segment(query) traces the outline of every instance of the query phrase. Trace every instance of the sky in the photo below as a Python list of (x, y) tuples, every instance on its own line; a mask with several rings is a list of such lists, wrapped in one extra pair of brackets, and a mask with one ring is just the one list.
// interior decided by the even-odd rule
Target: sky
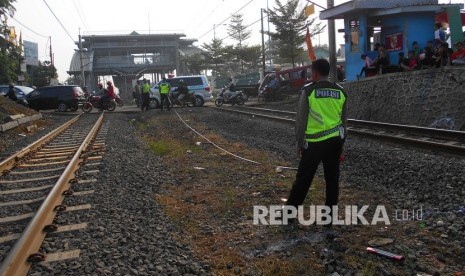
[[(214, 38), (213, 26), (216, 25), (215, 30), (217, 39), (227, 37), (227, 26), (223, 25), (229, 23), (229, 20), (225, 21), (230, 15), (241, 9), (238, 13), (243, 14), (244, 24), (248, 25), (260, 19), (260, 8), (275, 7), (275, 0), (143, 0), (124, 1), (104, 0), (17, 0), (14, 4), (16, 11), (9, 24), (15, 26), (17, 33), (22, 32), (23, 40), (39, 43), (39, 61), (49, 60), (49, 48), (50, 36), (55, 61), (60, 81), (65, 81), (68, 77), (67, 71), (73, 54), (77, 47), (75, 43), (78, 39), (79, 32), (83, 34), (128, 34), (134, 30), (143, 33), (164, 33), (169, 32), (184, 33), (186, 37), (198, 39), (196, 47), (209, 42)], [(250, 27), (252, 34), (249, 44), (261, 44), (259, 21)], [(328, 36), (326, 32), (313, 40), (313, 44), (327, 44)], [(326, 7), (326, 0), (312, 0), (317, 4)], [(336, 20), (336, 29), (344, 27), (342, 20)], [(341, 34), (337, 34), (337, 43), (343, 43), (343, 38)], [(335, 0), (335, 6), (349, 0)], [(316, 7), (316, 13), (311, 17), (318, 17), (320, 9)], [(52, 10), (63, 26), (62, 27), (50, 10)], [(305, 6), (306, 0), (300, 0), (301, 4)], [(282, 4), (288, 0), (281, 0)], [(265, 23), (265, 30), (269, 25)], [(228, 40), (224, 40), (227, 45)]]

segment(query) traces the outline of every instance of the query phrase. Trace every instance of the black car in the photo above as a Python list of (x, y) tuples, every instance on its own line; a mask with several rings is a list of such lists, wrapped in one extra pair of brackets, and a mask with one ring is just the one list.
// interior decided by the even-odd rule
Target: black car
[[(33, 91), (34, 89), (30, 87), (24, 86), (15, 85), (14, 88), (15, 93), (17, 100), (18, 103), (25, 105), (27, 105), (27, 103), (25, 100), (26, 95)], [(4, 96), (8, 93), (9, 89), (9, 85), (0, 85), (0, 94)]]
[(56, 109), (63, 112), (70, 108), (71, 111), (75, 111), (86, 101), (85, 96), (83, 91), (80, 86), (74, 85), (65, 85), (63, 86), (50, 86), (38, 88), (28, 94), (26, 98), (30, 108), (37, 110)]

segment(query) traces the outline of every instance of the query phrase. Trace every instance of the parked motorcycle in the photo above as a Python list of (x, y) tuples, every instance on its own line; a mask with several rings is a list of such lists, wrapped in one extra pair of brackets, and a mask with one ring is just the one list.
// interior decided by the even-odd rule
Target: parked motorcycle
[(234, 105), (236, 104), (240, 106), (244, 104), (245, 103), (244, 94), (242, 91), (239, 91), (226, 93), (226, 88), (222, 88), (220, 92), (215, 100), (215, 104), (218, 108), (224, 104), (229, 104)]
[[(98, 105), (101, 99), (101, 96), (94, 95), (90, 95), (86, 100), (86, 101), (81, 107), (82, 111), (86, 113), (90, 113), (92, 111), (93, 107), (98, 107)], [(110, 111), (114, 111), (116, 107), (116, 103), (115, 99), (109, 99), (102, 103), (102, 109), (105, 110)]]

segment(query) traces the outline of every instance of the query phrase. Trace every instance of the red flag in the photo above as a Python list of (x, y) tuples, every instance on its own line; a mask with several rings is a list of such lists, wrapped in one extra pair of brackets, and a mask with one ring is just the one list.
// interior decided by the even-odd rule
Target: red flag
[(311, 39), (308, 27), (307, 26), (307, 31), (305, 39), (307, 46), (309, 57), (311, 61), (315, 61), (316, 59), (313, 47), (311, 40)]

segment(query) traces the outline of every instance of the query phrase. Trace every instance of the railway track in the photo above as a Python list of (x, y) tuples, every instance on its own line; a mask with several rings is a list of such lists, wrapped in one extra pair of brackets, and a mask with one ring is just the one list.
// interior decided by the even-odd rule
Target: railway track
[[(445, 152), (454, 154), (465, 155), (465, 132), (459, 131), (405, 125), (362, 120), (348, 119), (348, 130), (351, 135), (356, 135), (392, 142), (419, 147), (441, 152)], [(248, 116), (262, 118), (282, 122), (291, 123), (295, 123), (296, 112), (268, 109), (255, 107), (238, 106), (234, 107), (224, 107), (220, 108), (212, 107), (218, 110), (237, 113)]]
[(73, 186), (82, 185), (90, 181), (96, 181), (84, 176), (99, 173), (94, 167), (99, 164), (104, 148), (104, 138), (107, 130), (101, 130), (104, 119), (104, 112), (97, 118), (93, 115), (79, 115), (0, 163), (0, 276), (7, 275), (26, 275), (34, 263), (44, 263), (75, 258), (79, 256), (79, 249), (65, 251), (47, 252), (41, 248), (44, 239), (53, 233), (62, 233), (85, 228), (87, 224), (83, 223), (68, 225), (57, 225), (56, 217), (64, 213), (89, 209), (89, 204), (66, 206), (66, 198), (83, 196), (93, 191), (87, 191), (73, 192)]

